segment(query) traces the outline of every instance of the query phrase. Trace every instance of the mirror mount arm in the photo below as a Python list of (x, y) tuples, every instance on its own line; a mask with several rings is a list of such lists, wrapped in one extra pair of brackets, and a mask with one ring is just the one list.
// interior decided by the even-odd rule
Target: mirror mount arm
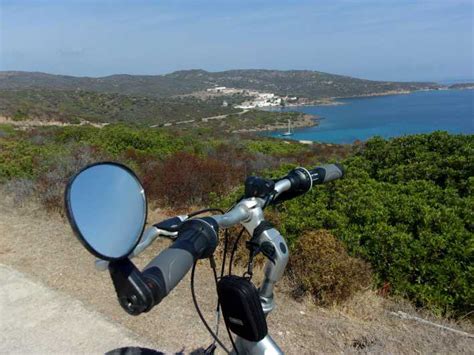
[(118, 299), (121, 306), (126, 312), (132, 315), (138, 315), (144, 312), (148, 312), (156, 303), (156, 298), (160, 297), (153, 286), (153, 283), (147, 282), (147, 278), (141, 273), (131, 261), (127, 258), (122, 260), (112, 261), (109, 264), (109, 270)]

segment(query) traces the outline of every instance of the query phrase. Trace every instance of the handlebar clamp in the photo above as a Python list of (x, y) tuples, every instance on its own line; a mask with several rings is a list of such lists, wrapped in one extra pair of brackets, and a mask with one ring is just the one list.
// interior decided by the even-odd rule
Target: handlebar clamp
[(256, 197), (264, 198), (271, 194), (274, 190), (275, 186), (275, 182), (270, 179), (265, 179), (260, 177), (254, 176), (249, 176), (245, 182), (245, 195), (244, 193), (245, 198)]

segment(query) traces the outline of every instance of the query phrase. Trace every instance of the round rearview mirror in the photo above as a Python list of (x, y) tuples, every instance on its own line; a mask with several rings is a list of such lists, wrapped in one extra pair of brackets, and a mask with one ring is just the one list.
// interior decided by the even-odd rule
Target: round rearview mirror
[(65, 194), (67, 215), (70, 223), (76, 235), (82, 244), (94, 255), (105, 260), (116, 260), (126, 258), (137, 245), (143, 232), (146, 220), (147, 210), (147, 204), (144, 190), (136, 175), (130, 169), (123, 165), (115, 163), (104, 162), (91, 165), (83, 169), (73, 177), (67, 186)]

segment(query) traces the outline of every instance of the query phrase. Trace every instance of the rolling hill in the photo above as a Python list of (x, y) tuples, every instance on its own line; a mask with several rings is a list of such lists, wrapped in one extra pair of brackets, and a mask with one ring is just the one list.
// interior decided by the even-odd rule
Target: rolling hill
[(410, 91), (424, 89), (434, 89), (441, 86), (437, 84), (426, 82), (396, 82), (367, 80), (315, 71), (297, 70), (285, 71), (257, 69), (253, 70), (233, 70), (218, 72), (209, 72), (202, 70), (189, 70), (179, 71), (164, 75), (115, 75), (97, 78), (91, 77), (78, 77), (32, 72), (5, 71), (0, 73), (0, 89), (43, 89), (66, 90), (79, 90), (140, 96), (157, 97), (165, 97), (188, 94), (216, 86), (223, 86), (272, 92), (277, 94), (296, 96), (311, 99), (373, 95), (396, 91)]

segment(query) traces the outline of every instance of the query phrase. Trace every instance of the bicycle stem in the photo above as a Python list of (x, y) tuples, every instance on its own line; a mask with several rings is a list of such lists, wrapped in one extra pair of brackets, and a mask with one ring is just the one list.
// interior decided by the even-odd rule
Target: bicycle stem
[(253, 241), (261, 248), (267, 243), (273, 248), (274, 252), (273, 260), (267, 260), (264, 271), (264, 278), (262, 283), (259, 288), (259, 292), (262, 305), (265, 314), (270, 313), (274, 307), (273, 290), (275, 283), (279, 281), (282, 277), (288, 261), (289, 255), (288, 248), (285, 240), (276, 229), (267, 224), (267, 227), (257, 229), (266, 223), (264, 217), (262, 208), (266, 202), (260, 198), (248, 198), (239, 202), (232, 210), (225, 214), (212, 216), (219, 226), (223, 228), (241, 223), (252, 237)]

